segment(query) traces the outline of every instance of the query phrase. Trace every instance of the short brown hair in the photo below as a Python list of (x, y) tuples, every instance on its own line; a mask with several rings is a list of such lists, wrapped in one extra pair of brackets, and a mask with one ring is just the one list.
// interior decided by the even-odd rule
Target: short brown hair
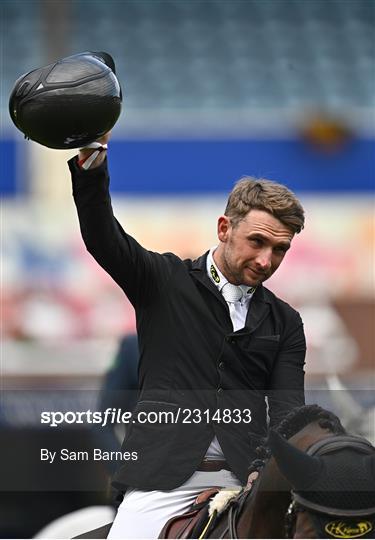
[(273, 215), (289, 228), (295, 233), (299, 233), (304, 228), (304, 210), (301, 204), (293, 192), (283, 185), (266, 179), (259, 179), (247, 176), (240, 179), (235, 185), (229, 196), (225, 211), (225, 215), (230, 218), (232, 225), (236, 226), (241, 220), (245, 218), (249, 211), (253, 209), (263, 210)]

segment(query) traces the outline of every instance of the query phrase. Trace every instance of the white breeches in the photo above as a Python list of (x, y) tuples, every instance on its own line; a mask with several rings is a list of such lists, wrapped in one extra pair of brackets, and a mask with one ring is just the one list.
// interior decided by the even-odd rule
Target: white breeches
[(164, 525), (171, 517), (188, 511), (198, 494), (205, 490), (214, 486), (239, 487), (239, 481), (230, 471), (222, 470), (217, 472), (195, 472), (181, 487), (168, 491), (145, 491), (129, 488), (121, 504), (109, 534), (108, 539), (156, 539)]

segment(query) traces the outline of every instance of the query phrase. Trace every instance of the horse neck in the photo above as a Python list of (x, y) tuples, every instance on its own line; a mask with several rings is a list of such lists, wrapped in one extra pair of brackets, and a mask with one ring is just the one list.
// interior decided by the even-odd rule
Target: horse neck
[[(284, 521), (286, 512), (291, 500), (290, 493), (291, 486), (280, 472), (275, 460), (272, 457), (267, 463), (261, 473), (253, 488), (254, 490), (250, 498), (249, 504), (245, 506), (238, 523), (238, 529), (240, 533), (250, 538), (279, 538), (284, 536)], [(335, 435), (329, 429), (323, 428), (317, 422), (313, 422), (301, 430), (288, 440), (296, 447), (304, 451), (314, 443), (325, 438)]]

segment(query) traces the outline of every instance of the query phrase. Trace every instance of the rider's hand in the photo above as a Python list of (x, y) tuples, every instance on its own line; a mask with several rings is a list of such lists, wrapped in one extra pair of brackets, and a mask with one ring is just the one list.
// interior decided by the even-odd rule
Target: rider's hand
[[(97, 150), (90, 148), (83, 148), (79, 150), (78, 158), (79, 162), (84, 161)], [(94, 161), (90, 166), (90, 169), (98, 167), (105, 160), (106, 154), (106, 150), (102, 150)], [(96, 141), (101, 144), (107, 144), (110, 138), (111, 132), (108, 132), (101, 137), (101, 138)]]
[(253, 484), (258, 477), (259, 475), (259, 473), (255, 471), (253, 471), (248, 477), (246, 488), (246, 490), (251, 490), (253, 485)]

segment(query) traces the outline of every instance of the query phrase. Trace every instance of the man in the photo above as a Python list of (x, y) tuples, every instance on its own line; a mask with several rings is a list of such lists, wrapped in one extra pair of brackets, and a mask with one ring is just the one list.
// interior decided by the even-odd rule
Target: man
[[(147, 251), (122, 229), (112, 213), (105, 151), (104, 147), (93, 161), (91, 149), (83, 149), (69, 164), (73, 180), (73, 191), (83, 238), (88, 250), (124, 291), (136, 311), (140, 355), (139, 376), (140, 392), (132, 423), (121, 450), (137, 454), (137, 459), (126, 462), (114, 476), (114, 485), (125, 495), (110, 533), (109, 538), (156, 538), (165, 521), (174, 515), (187, 510), (199, 492), (210, 486), (237, 486), (246, 483), (248, 466), (255, 457), (255, 449), (267, 432), (267, 415), (274, 426), (293, 408), (304, 404), (304, 375), (305, 339), (300, 315), (261, 284), (278, 269), (295, 236), (304, 226), (304, 211), (296, 197), (284, 186), (266, 180), (244, 179), (237, 184), (230, 195), (225, 212), (218, 220), (218, 246), (194, 261), (181, 259), (172, 253), (160, 254)], [(108, 136), (99, 142), (106, 144)], [(84, 170), (88, 159), (90, 167)]]

